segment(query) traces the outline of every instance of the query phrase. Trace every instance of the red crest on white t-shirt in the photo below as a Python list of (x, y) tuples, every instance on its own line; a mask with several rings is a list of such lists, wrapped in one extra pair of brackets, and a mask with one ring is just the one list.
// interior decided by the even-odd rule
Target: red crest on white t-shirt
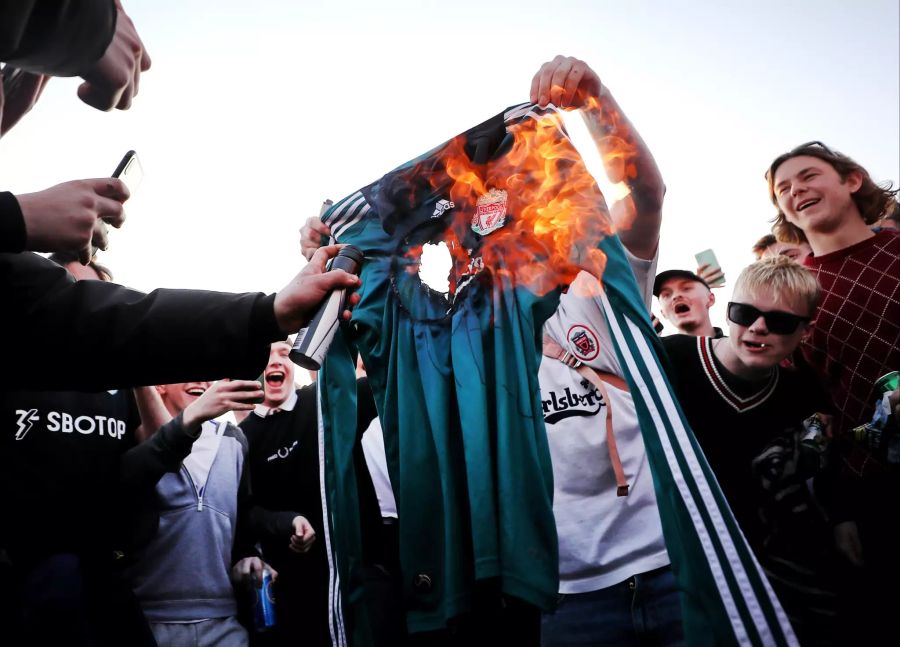
[(599, 353), (599, 342), (596, 333), (586, 326), (579, 324), (571, 326), (567, 334), (567, 340), (569, 344), (569, 350), (582, 361), (589, 361), (595, 359)]

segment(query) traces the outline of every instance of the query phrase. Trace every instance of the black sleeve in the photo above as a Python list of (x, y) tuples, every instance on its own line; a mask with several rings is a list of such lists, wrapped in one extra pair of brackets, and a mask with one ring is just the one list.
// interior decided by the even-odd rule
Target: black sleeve
[[(247, 521), (255, 539), (260, 540), (283, 540), (286, 546), (293, 532), (293, 519), (298, 516), (305, 516), (300, 512), (292, 510), (273, 510), (259, 505), (256, 498), (253, 484), (254, 473), (253, 462), (248, 456), (245, 465), (244, 473), (247, 478), (247, 513)], [(240, 424), (243, 435), (249, 440), (255, 433), (266, 433), (258, 428), (249, 428), (254, 417), (253, 414)], [(298, 398), (306, 397), (303, 389), (311, 389), (312, 385), (296, 390)], [(298, 406), (303, 406), (301, 405), (298, 399)]]
[(117, 15), (114, 0), (18, 0), (2, 3), (0, 11), (0, 60), (28, 71), (56, 76), (76, 76), (83, 73), (104, 54), (114, 35)]
[(244, 458), (237, 496), (237, 516), (235, 526), (235, 534), (232, 549), (232, 565), (247, 557), (259, 557), (259, 552), (256, 547), (256, 539), (250, 515), (252, 510), (252, 503), (250, 483), (250, 467), (248, 459), (248, 441), (240, 428), (229, 424), (228, 426), (235, 435), (242, 448)]
[(0, 387), (46, 390), (100, 390), (231, 377), (239, 379), (255, 378), (267, 361), (270, 343), (283, 338), (274, 315), (274, 295), (221, 293), (195, 290), (156, 290), (148, 295), (105, 281), (76, 281), (62, 268), (34, 253), (0, 254), (0, 286), (4, 303), (0, 326), (3, 371)]
[(660, 357), (662, 367), (676, 394), (680, 394), (679, 374), (678, 367), (690, 365), (691, 358), (689, 354), (696, 351), (697, 337), (683, 334), (674, 334), (660, 338), (660, 342), (665, 352), (665, 357)]
[(183, 426), (183, 414), (180, 414), (164, 425), (149, 439), (126, 452), (122, 457), (120, 465), (120, 483), (125, 492), (131, 494), (141, 494), (154, 487), (166, 473), (177, 471), (186, 457), (190, 454), (193, 444), (197, 437), (188, 435)]
[(248, 515), (248, 519), (253, 533), (260, 538), (275, 539), (283, 538), (286, 545), (293, 533), (293, 519), (298, 516), (304, 516), (300, 512), (292, 511), (273, 511), (257, 505), (251, 505)]
[(18, 201), (11, 192), (0, 192), (0, 252), (23, 252), (26, 245), (26, 230), (24, 218)]

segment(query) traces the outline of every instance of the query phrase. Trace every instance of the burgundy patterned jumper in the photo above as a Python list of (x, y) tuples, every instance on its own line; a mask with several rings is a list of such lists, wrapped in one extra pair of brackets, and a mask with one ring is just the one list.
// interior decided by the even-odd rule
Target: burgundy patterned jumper
[(822, 289), (822, 297), (811, 334), (802, 347), (805, 358), (822, 378), (837, 409), (836, 432), (841, 434), (871, 419), (877, 395), (873, 383), (881, 376), (891, 371), (900, 369), (900, 232), (883, 230), (871, 238), (841, 250), (818, 257), (808, 256), (804, 262), (816, 275)]

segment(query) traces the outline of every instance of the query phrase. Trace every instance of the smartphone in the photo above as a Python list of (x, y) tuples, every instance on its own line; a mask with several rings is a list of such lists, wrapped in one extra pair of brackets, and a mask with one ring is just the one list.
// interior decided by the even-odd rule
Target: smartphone
[[(265, 369), (259, 376), (257, 380), (262, 385), (262, 389), (265, 393)], [(255, 398), (251, 400), (248, 400), (248, 403), (257, 404), (262, 404), (265, 400), (265, 394), (259, 398)]]
[[(132, 197), (141, 183), (144, 173), (140, 161), (135, 151), (129, 150), (123, 157), (115, 169), (111, 177), (120, 179), (127, 187)], [(92, 247), (91, 252), (92, 256), (102, 249), (96, 247)], [(108, 233), (109, 227), (104, 221), (103, 226)]]
[(144, 174), (142, 166), (138, 157), (134, 150), (129, 150), (124, 156), (111, 176), (120, 179), (127, 187), (132, 196), (133, 196), (142, 181)]
[(698, 266), (708, 265), (707, 273), (711, 273), (716, 270), (720, 273), (720, 277), (709, 283), (710, 287), (715, 287), (725, 285), (725, 279), (724, 274), (713, 250), (712, 249), (708, 249), (695, 254), (695, 258)]

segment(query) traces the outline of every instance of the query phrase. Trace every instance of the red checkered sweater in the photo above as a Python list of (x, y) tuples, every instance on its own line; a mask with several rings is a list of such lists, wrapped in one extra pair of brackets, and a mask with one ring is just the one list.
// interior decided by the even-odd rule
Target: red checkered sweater
[(877, 395), (873, 383), (881, 376), (900, 367), (900, 233), (885, 230), (862, 242), (832, 253), (817, 257), (807, 257), (805, 263), (815, 273), (822, 288), (822, 298), (811, 335), (803, 344), (803, 355), (822, 378), (838, 411), (836, 431), (842, 433), (871, 419)]

